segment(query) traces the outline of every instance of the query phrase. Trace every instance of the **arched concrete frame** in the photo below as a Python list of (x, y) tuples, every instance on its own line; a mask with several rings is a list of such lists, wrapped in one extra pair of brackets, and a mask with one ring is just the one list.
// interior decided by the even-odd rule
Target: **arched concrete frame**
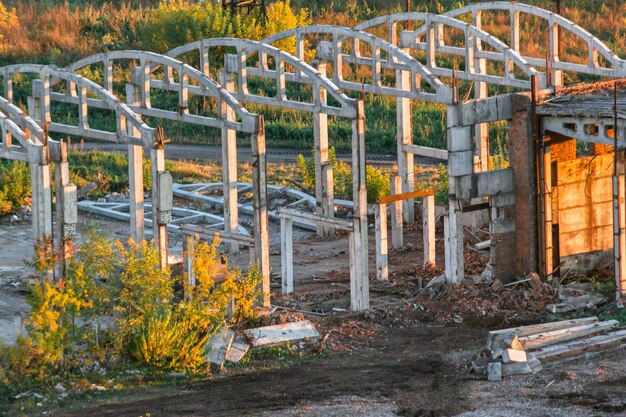
[[(319, 71), (300, 59), (275, 47), (256, 41), (232, 38), (206, 39), (181, 46), (168, 52), (168, 56), (177, 57), (190, 52), (199, 52), (200, 68), (205, 74), (209, 74), (209, 51), (213, 48), (231, 47), (237, 53), (225, 55), (224, 68), (221, 74), (223, 86), (241, 102), (291, 109), (313, 113), (314, 117), (314, 131), (318, 130), (320, 124), (325, 123), (328, 115), (344, 117), (352, 120), (353, 201), (354, 205), (353, 231), (354, 235), (354, 245), (350, 248), (355, 254), (355, 264), (351, 266), (351, 309), (358, 311), (369, 308), (369, 292), (367, 250), (367, 210), (365, 180), (364, 117), (363, 105), (361, 101), (351, 99), (341, 92), (338, 87)], [(327, 217), (333, 217), (332, 166), (326, 163), (324, 169), (316, 173), (317, 195), (325, 197), (318, 199), (318, 213)], [(258, 76), (274, 79), (277, 91), (274, 97), (257, 95), (248, 90), (248, 76)], [(286, 96), (286, 81), (313, 85), (313, 102), (295, 101)], [(338, 105), (329, 105), (326, 99), (328, 93)], [(258, 56), (257, 61), (251, 65), (247, 60), (254, 55)], [(270, 69), (268, 63), (268, 57), (273, 58), (274, 68)]]
[[(48, 131), (64, 134), (79, 135), (120, 143), (131, 143), (149, 148), (153, 144), (155, 135), (153, 130), (143, 123), (138, 116), (111, 94), (93, 82), (73, 72), (53, 66), (30, 64), (19, 64), (0, 68), (0, 74), (3, 78), (5, 99), (0, 100), (0, 108), (20, 124), (21, 129), (30, 132), (33, 142), (43, 147), (46, 158), (41, 164), (31, 162), (31, 171), (33, 218), (33, 227), (35, 239), (47, 236), (54, 236), (54, 243), (61, 256), (56, 271), (57, 278), (63, 275), (66, 239), (74, 237), (76, 228), (76, 187), (70, 182), (66, 143), (50, 140), (38, 123), (46, 125)], [(56, 122), (51, 119), (50, 105), (53, 100), (50, 87), (52, 79), (64, 81), (68, 86), (68, 90), (77, 91), (78, 122), (75, 126)], [(88, 121), (88, 104), (87, 93), (96, 97), (102, 102), (101, 107), (114, 111), (116, 116), (116, 132), (109, 132), (90, 128)], [(13, 99), (12, 77), (16, 74), (36, 74), (40, 77), (32, 82), (32, 96), (28, 98), (29, 117), (11, 103)], [(56, 205), (57, 225), (54, 234), (52, 224), (52, 207), (50, 161), (56, 164), (55, 176), (57, 201)]]
[[(313, 35), (327, 37), (332, 36), (332, 41), (318, 41), (316, 45), (312, 45), (310, 49), (316, 50), (315, 60), (320, 70), (325, 73), (327, 63), (332, 63), (333, 71), (333, 82), (341, 89), (395, 97), (397, 101), (397, 137), (398, 169), (402, 182), (402, 192), (410, 192), (414, 190), (413, 153), (406, 151), (406, 147), (412, 147), (412, 133), (410, 103), (411, 99), (448, 104), (453, 103), (452, 89), (440, 81), (428, 68), (398, 47), (369, 33), (359, 30), (339, 26), (325, 25), (312, 25), (280, 32), (265, 38), (262, 42), (270, 44), (295, 37), (296, 55), (303, 60), (307, 57), (305, 39)], [(371, 82), (357, 82), (345, 80), (343, 74), (343, 63), (370, 67), (372, 76)], [(403, 204), (407, 218), (411, 223), (415, 217), (413, 200), (405, 200)], [(327, 124), (325, 120), (315, 132), (322, 138), (319, 142), (327, 147)], [(394, 75), (392, 82), (393, 86), (382, 85), (383, 70), (391, 70)], [(320, 170), (321, 165), (325, 162), (323, 158), (318, 163), (316, 154), (316, 172)], [(346, 52), (343, 47), (346, 42), (351, 46)], [(425, 84), (429, 89), (421, 88)]]
[[(41, 126), (16, 106), (0, 96), (0, 108), (3, 115), (25, 133), (24, 137), (20, 138), (9, 132), (3, 136), (4, 140), (4, 146), (9, 148), (9, 154), (5, 154), (5, 158), (21, 160), (30, 163), (31, 173), (38, 173), (38, 166), (47, 165), (52, 161), (56, 166), (55, 175), (56, 185), (56, 228), (52, 234), (58, 262), (54, 271), (57, 278), (63, 277), (65, 264), (68, 241), (75, 237), (77, 220), (76, 201), (76, 186), (70, 182), (67, 155), (67, 145), (61, 141), (55, 141), (47, 136)], [(31, 194), (34, 208), (43, 206), (44, 210), (33, 210), (33, 232), (35, 241), (46, 235), (40, 230), (42, 225), (49, 225), (51, 221), (51, 194), (45, 185), (51, 180), (41, 181), (39, 175), (31, 175)], [(17, 138), (26, 153), (17, 153), (11, 152), (12, 146), (11, 140), (12, 136)]]
[[(253, 178), (254, 195), (255, 255), (264, 279), (264, 294), (269, 294), (269, 238), (267, 212), (267, 191), (265, 175), (265, 143), (263, 117), (248, 112), (235, 97), (207, 75), (175, 58), (150, 52), (127, 50), (94, 55), (76, 62), (69, 67), (75, 71), (94, 65), (103, 65), (103, 86), (111, 92), (113, 87), (113, 67), (116, 61), (138, 61), (139, 65), (131, 69), (131, 83), (127, 85), (127, 99), (129, 108), (141, 115), (218, 128), (222, 129), (224, 203), (224, 228), (227, 233), (238, 233), (239, 223), (237, 193), (237, 165), (235, 132), (248, 133), (251, 138), (254, 173)], [(137, 236), (143, 236), (143, 204), (132, 204), (133, 200), (143, 200), (143, 179), (141, 148), (129, 146), (131, 189), (131, 228)], [(200, 96), (216, 98), (219, 114), (215, 117), (189, 113), (189, 93)], [(154, 107), (150, 99), (150, 92), (152, 88), (178, 92), (178, 112)], [(156, 146), (152, 151), (152, 159), (158, 162), (152, 165), (153, 191), (158, 172), (164, 171), (164, 149)], [(156, 79), (153, 72), (159, 69), (164, 70), (162, 79)], [(157, 212), (153, 209), (153, 225), (158, 223)], [(237, 245), (229, 245), (230, 249), (237, 251)], [(167, 235), (167, 229), (163, 226), (163, 234)], [(269, 297), (264, 298), (269, 304)], [(178, 79), (174, 79), (174, 71)]]
[[(387, 25), (387, 35), (390, 43), (397, 44), (407, 50), (425, 50), (425, 64), (430, 71), (438, 76), (449, 77), (456, 76), (460, 79), (474, 81), (474, 95), (476, 99), (487, 98), (489, 84), (500, 85), (524, 89), (531, 89), (531, 76), (536, 76), (540, 87), (546, 87), (546, 75), (538, 71), (517, 51), (511, 48), (501, 41), (478, 27), (447, 16), (427, 13), (408, 12), (379, 17), (359, 24), (355, 28), (363, 30), (369, 30), (383, 25)], [(475, 169), (479, 172), (488, 170), (489, 152), (489, 126), (486, 122), (475, 126), (475, 151), (477, 158)], [(454, 57), (464, 58), (465, 66), (454, 74), (452, 69), (438, 67), (436, 57), (437, 53)], [(444, 44), (444, 30), (447, 26), (463, 33), (463, 47)], [(503, 74), (487, 74), (487, 64), (495, 56), (499, 57), (495, 61), (503, 63)], [(416, 22), (421, 25), (414, 30), (398, 32), (398, 23), (410, 23)], [(456, 112), (449, 105), (447, 118), (449, 127), (452, 129)], [(450, 134), (448, 143), (449, 149), (458, 149)], [(519, 79), (515, 77), (514, 69), (525, 75), (526, 79)], [(450, 194), (455, 195), (454, 179), (450, 183)], [(408, 159), (399, 157), (399, 170), (406, 171), (405, 167), (400, 168), (402, 162)], [(492, 52), (483, 51), (483, 45), (488, 45)], [(483, 53), (491, 54), (484, 57)], [(400, 131), (398, 137), (400, 143)]]
[[(549, 46), (547, 59), (543, 57), (523, 56), (532, 66), (539, 68), (545, 68), (550, 74), (550, 85), (557, 86), (563, 86), (562, 70), (576, 73), (589, 74), (613, 78), (621, 78), (626, 77), (626, 60), (621, 59), (600, 40), (583, 28), (562, 16), (538, 7), (521, 3), (501, 2), (485, 2), (483, 3), (476, 3), (457, 9), (449, 11), (444, 15), (455, 17), (471, 14), (475, 26), (481, 27), (481, 12), (486, 11), (508, 11), (510, 15), (510, 47), (517, 52), (521, 51), (520, 44), (520, 14), (526, 14), (535, 16), (544, 20), (548, 23), (549, 31)], [(559, 33), (561, 29), (580, 39), (581, 43), (587, 45), (588, 55), (586, 64), (564, 61), (559, 51)], [(476, 55), (484, 59), (502, 60), (501, 54), (492, 52), (482, 51)], [(608, 66), (603, 66), (599, 61), (599, 55), (605, 60)]]

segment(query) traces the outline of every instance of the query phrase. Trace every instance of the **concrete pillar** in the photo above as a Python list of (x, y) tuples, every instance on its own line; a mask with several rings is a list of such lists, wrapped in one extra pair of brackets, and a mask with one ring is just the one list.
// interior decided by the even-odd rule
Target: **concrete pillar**
[(353, 199), (354, 207), (352, 239), (350, 245), (351, 255), (351, 310), (356, 311), (362, 311), (369, 308), (369, 285), (367, 219), (367, 196), (365, 180), (365, 129), (364, 102), (360, 99), (357, 103), (357, 118), (352, 121), (353, 135), (352, 141), (353, 181)]
[(164, 147), (160, 145), (155, 145), (151, 150), (151, 175), (152, 185), (151, 189), (152, 211), (152, 229), (153, 239), (159, 249), (161, 263), (161, 267), (165, 269), (168, 265), (168, 242), (167, 221), (159, 215), (164, 211), (161, 206), (162, 198), (167, 197), (161, 194), (168, 191), (161, 189), (160, 177), (161, 173), (165, 172), (165, 168)]
[[(333, 204), (334, 188), (332, 172), (332, 167), (324, 169), (328, 164), (329, 139), (328, 138), (328, 116), (318, 111), (313, 113), (314, 149), (315, 181), (316, 205), (316, 212), (326, 217), (334, 217), (334, 208)], [(324, 105), (327, 103), (327, 93), (325, 89), (321, 87), (318, 89), (314, 88), (313, 97), (315, 102)], [(319, 236), (329, 236), (334, 235), (334, 229), (319, 224), (316, 229)], [(318, 63), (317, 68), (322, 75), (326, 76), (326, 63)]]
[[(401, 199), (400, 201), (391, 202), (391, 218), (392, 240), (392, 247), (397, 250), (402, 248), (404, 246), (403, 241), (403, 203)], [(402, 194), (402, 180), (400, 176), (394, 176), (391, 183), (391, 194), (393, 195)]]
[[(222, 173), (224, 205), (224, 231), (231, 233), (237, 233), (239, 220), (238, 217), (238, 191), (237, 184), (238, 180), (237, 165), (237, 155), (236, 132), (235, 130), (222, 127)], [(235, 86), (233, 75), (221, 72), (221, 82), (227, 91), (235, 91)], [(221, 117), (228, 121), (235, 121), (235, 111), (222, 100)], [(230, 242), (227, 246), (230, 253), (237, 253), (239, 249), (238, 245)]]
[[(396, 100), (396, 121), (397, 129), (396, 133), (397, 143), (397, 154), (398, 174), (401, 178), (402, 182), (402, 188), (397, 191), (397, 193), (404, 193), (413, 191), (415, 186), (414, 161), (414, 154), (405, 151), (404, 146), (413, 144), (411, 99), (399, 97)], [(411, 90), (411, 73), (408, 71), (396, 71), (397, 88), (407, 90)], [(406, 220), (408, 224), (413, 224), (415, 218), (414, 199), (408, 199), (403, 202)]]
[[(475, 125), (475, 132), (476, 154), (478, 161), (476, 171), (480, 172), (489, 170), (489, 157), (490, 153), (489, 146), (489, 123), (482, 123)], [(488, 98), (488, 86), (486, 82), (474, 81), (474, 99)], [(487, 63), (485, 58), (475, 58), (474, 67), (475, 72), (479, 74), (487, 74)], [(474, 26), (481, 29), (481, 11), (476, 11), (473, 16)], [(477, 50), (482, 50), (482, 41), (474, 37), (474, 48)]]
[(76, 186), (70, 183), (69, 169), (67, 158), (67, 145), (61, 141), (59, 144), (59, 155), (56, 155), (55, 172), (55, 180), (56, 202), (55, 210), (56, 220), (54, 242), (56, 252), (58, 257), (55, 272), (55, 279), (62, 279), (64, 276), (66, 263), (67, 259), (71, 257), (73, 252), (72, 241), (76, 235), (77, 215), (77, 203)]
[(196, 282), (194, 270), (194, 262), (195, 242), (198, 235), (184, 234), (183, 239), (183, 266), (185, 275), (186, 283), (185, 293), (184, 296), (186, 300), (191, 300), (191, 291), (187, 291), (187, 287), (192, 287), (196, 285)]
[[(128, 147), (129, 193), (130, 237), (136, 242), (140, 242), (144, 240), (145, 221), (144, 216), (144, 200), (143, 167), (143, 149), (141, 146), (129, 144)], [(140, 106), (141, 102), (141, 88), (132, 84), (127, 84), (126, 88), (127, 98), (127, 104), (135, 106)], [(136, 137), (140, 137), (140, 133), (129, 123), (127, 127), (128, 134), (132, 135)]]
[(293, 292), (293, 237), (292, 233), (293, 227), (291, 218), (281, 217), (281, 262), (282, 294), (289, 294)]
[(388, 244), (387, 221), (387, 207), (385, 203), (374, 205), (375, 211), (376, 255), (376, 276), (378, 280), (388, 280), (389, 273), (388, 264)]
[(436, 266), (436, 240), (435, 233), (436, 229), (435, 218), (435, 196), (433, 195), (423, 197), (423, 212), (422, 216), (423, 224), (423, 234), (424, 256), (424, 265)]
[[(512, 109), (512, 119), (509, 124), (508, 137), (509, 135), (510, 164), (515, 180), (515, 221), (515, 239), (516, 245), (515, 258), (509, 261), (516, 266), (516, 272), (520, 277), (537, 271), (537, 239), (538, 235), (537, 203), (536, 193), (537, 189), (535, 148), (532, 137), (530, 114), (530, 99), (523, 95), (513, 95), (511, 99)], [(554, 147), (551, 146), (552, 159), (554, 159)]]
[(550, 146), (546, 146), (543, 155), (543, 171), (542, 188), (543, 196), (542, 200), (543, 204), (544, 222), (543, 233), (544, 231), (544, 244), (545, 276), (553, 272), (556, 266), (554, 260), (554, 254), (552, 226), (552, 163)]
[(264, 121), (263, 116), (258, 116), (257, 122), (256, 133), (251, 134), (253, 178), (254, 199), (253, 203), (254, 233), (256, 260), (262, 276), (262, 283), (263, 305), (269, 308), (270, 302), (270, 281), (269, 246), (268, 212), (267, 201), (266, 162), (266, 151)]

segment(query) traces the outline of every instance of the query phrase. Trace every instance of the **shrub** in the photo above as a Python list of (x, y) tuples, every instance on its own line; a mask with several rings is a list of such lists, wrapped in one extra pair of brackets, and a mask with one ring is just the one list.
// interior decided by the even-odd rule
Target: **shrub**
[[(335, 148), (329, 148), (328, 162), (332, 164), (333, 170), (334, 197), (348, 199), (352, 199), (352, 170), (350, 166), (344, 162), (336, 160)], [(390, 193), (390, 179), (389, 175), (370, 165), (366, 165), (366, 178), (367, 200), (370, 204), (376, 203), (380, 198)], [(313, 159), (307, 159), (300, 153), (297, 158), (298, 167), (303, 180), (303, 184), (310, 189), (315, 189), (315, 165)]]
[(30, 195), (30, 173), (28, 165), (24, 162), (0, 159), (0, 216), (15, 212), (20, 209), (24, 202), (24, 198)]

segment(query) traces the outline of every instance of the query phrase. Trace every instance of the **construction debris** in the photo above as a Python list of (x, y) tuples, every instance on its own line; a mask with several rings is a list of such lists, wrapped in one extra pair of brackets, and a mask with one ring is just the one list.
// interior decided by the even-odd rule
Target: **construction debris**
[(489, 381), (497, 381), (506, 376), (535, 373), (540, 372), (543, 368), (541, 361), (546, 362), (571, 357), (589, 352), (603, 350), (620, 345), (626, 341), (626, 330), (613, 331), (619, 326), (617, 320), (599, 321), (596, 316), (587, 318), (519, 327), (493, 331), (489, 333), (486, 347), (472, 363), (474, 371), (479, 374), (486, 374)]
[(546, 306), (547, 311), (554, 314), (563, 313), (588, 309), (591, 309), (607, 301), (606, 297), (594, 294), (591, 293), (589, 284), (579, 283), (573, 283), (565, 286), (560, 286), (558, 293), (560, 303), (550, 304)]
[(225, 356), (225, 360), (232, 363), (237, 363), (241, 361), (241, 360), (249, 350), (250, 346), (242, 335), (236, 334), (233, 341)]
[(227, 353), (231, 347), (235, 334), (231, 329), (223, 328), (212, 336), (207, 343), (207, 361), (220, 370), (223, 368)]
[(264, 347), (277, 345), (304, 340), (318, 339), (320, 335), (317, 330), (309, 320), (295, 322), (246, 330), (243, 332), (250, 341), (253, 347)]

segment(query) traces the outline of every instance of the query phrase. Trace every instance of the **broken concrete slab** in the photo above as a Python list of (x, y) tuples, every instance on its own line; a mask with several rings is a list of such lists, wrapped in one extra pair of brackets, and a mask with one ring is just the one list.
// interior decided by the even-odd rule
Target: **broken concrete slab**
[(551, 313), (555, 314), (559, 314), (581, 310), (594, 308), (594, 307), (603, 303), (607, 300), (606, 297), (592, 294), (587, 294), (577, 297), (563, 297), (564, 301), (560, 303), (547, 305), (546, 310)]
[(491, 381), (501, 381), (502, 377), (502, 364), (499, 362), (492, 362), (488, 364), (487, 369), (488, 380)]
[(516, 375), (529, 374), (533, 372), (528, 362), (512, 362), (510, 363), (505, 363), (501, 365), (502, 369), (502, 376), (509, 376)]
[(239, 363), (251, 347), (246, 341), (244, 337), (240, 335), (236, 335), (232, 343), (225, 356), (225, 360), (232, 363)]
[(530, 353), (527, 353), (528, 363), (533, 373), (537, 373), (544, 369), (541, 363), (534, 354)]
[(606, 321), (588, 324), (550, 331), (550, 332), (541, 333), (520, 337), (519, 339), (526, 350), (534, 349), (562, 342), (577, 339), (588, 336), (608, 332), (618, 327), (620, 323), (616, 320)]
[(313, 324), (309, 320), (301, 321), (246, 330), (244, 333), (251, 342), (253, 347), (264, 347), (278, 345), (295, 341), (316, 339), (320, 337), (319, 333)]
[(502, 362), (506, 364), (510, 363), (521, 362), (527, 362), (527, 356), (525, 351), (521, 350), (511, 349), (504, 349), (502, 356)]
[(222, 369), (228, 352), (232, 344), (235, 334), (231, 329), (223, 328), (212, 336), (207, 343), (207, 361), (219, 369)]
[(544, 362), (557, 360), (571, 357), (589, 352), (593, 352), (612, 348), (626, 343), (626, 330), (619, 330), (608, 334), (595, 336), (586, 339), (573, 341), (565, 343), (546, 347), (535, 352), (534, 355), (540, 360)]

